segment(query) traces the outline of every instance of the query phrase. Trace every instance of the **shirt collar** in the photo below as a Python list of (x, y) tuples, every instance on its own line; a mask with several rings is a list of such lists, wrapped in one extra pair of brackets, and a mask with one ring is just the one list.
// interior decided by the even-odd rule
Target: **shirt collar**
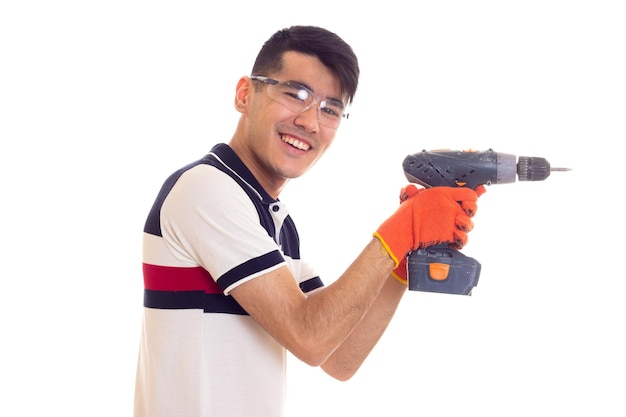
[(210, 153), (214, 155), (224, 166), (240, 178), (247, 186), (253, 190), (259, 199), (266, 204), (271, 204), (279, 201), (273, 198), (266, 192), (252, 173), (230, 146), (221, 142), (212, 148)]

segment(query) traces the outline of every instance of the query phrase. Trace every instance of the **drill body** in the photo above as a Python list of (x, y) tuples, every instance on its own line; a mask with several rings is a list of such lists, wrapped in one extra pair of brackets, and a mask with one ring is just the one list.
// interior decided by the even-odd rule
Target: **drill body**
[[(498, 153), (490, 149), (486, 151), (457, 151), (453, 150), (425, 151), (407, 156), (403, 163), (404, 173), (409, 182), (417, 183), (427, 188), (439, 186), (460, 186), (475, 189), (481, 185), (516, 182), (516, 177), (521, 181), (537, 181), (546, 179), (552, 171), (563, 171), (569, 169), (559, 168), (551, 168), (549, 163), (542, 157), (519, 157), (518, 161), (515, 155)], [(473, 288), (477, 285), (481, 269), (480, 263), (456, 250), (448, 248), (447, 245), (439, 245), (426, 248), (421, 248), (410, 253), (407, 262), (409, 290), (467, 295), (471, 295)]]

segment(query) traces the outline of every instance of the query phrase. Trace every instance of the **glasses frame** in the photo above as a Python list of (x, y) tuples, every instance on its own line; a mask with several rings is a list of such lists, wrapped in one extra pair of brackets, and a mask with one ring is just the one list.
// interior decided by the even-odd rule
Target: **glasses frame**
[[(346, 105), (339, 100), (331, 98), (319, 96), (309, 88), (295, 81), (280, 81), (266, 76), (258, 75), (252, 75), (250, 78), (255, 81), (261, 82), (269, 85), (270, 86), (275, 86), (279, 84), (296, 84), (298, 89), (306, 91), (308, 95), (314, 98), (314, 100), (299, 111), (287, 106), (286, 104), (279, 101), (270, 96), (270, 98), (290, 110), (296, 113), (303, 113), (310, 109), (313, 105), (317, 105), (318, 115), (318, 121), (323, 125), (333, 128), (337, 128), (340, 126), (342, 119), (349, 119), (349, 113), (345, 111)], [(324, 103), (329, 102), (327, 101), (340, 102), (343, 108), (340, 116), (337, 120), (337, 126), (324, 123), (325, 119), (319, 116)]]

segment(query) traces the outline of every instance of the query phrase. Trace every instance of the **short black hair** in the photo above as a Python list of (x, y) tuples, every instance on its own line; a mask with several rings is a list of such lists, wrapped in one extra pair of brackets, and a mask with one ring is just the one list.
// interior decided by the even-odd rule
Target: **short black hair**
[(336, 34), (326, 29), (314, 26), (294, 26), (277, 31), (264, 44), (258, 54), (252, 69), (252, 75), (266, 75), (273, 72), (279, 72), (282, 68), (284, 52), (293, 51), (317, 57), (324, 65), (334, 72), (340, 81), (341, 94), (347, 96), (348, 104), (352, 102), (357, 89), (360, 72), (357, 58), (351, 46)]

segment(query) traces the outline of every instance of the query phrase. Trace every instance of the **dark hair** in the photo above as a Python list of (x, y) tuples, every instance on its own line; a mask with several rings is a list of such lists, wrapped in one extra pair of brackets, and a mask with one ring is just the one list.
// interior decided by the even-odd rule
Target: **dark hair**
[(282, 69), (283, 59), (283, 54), (288, 51), (294, 51), (317, 57), (323, 64), (336, 74), (339, 80), (341, 88), (341, 94), (348, 96), (348, 103), (352, 102), (357, 89), (360, 72), (357, 58), (351, 47), (336, 34), (323, 28), (312, 26), (294, 26), (277, 31), (264, 44), (258, 54), (252, 69), (252, 75), (266, 75), (274, 72), (278, 72)]

